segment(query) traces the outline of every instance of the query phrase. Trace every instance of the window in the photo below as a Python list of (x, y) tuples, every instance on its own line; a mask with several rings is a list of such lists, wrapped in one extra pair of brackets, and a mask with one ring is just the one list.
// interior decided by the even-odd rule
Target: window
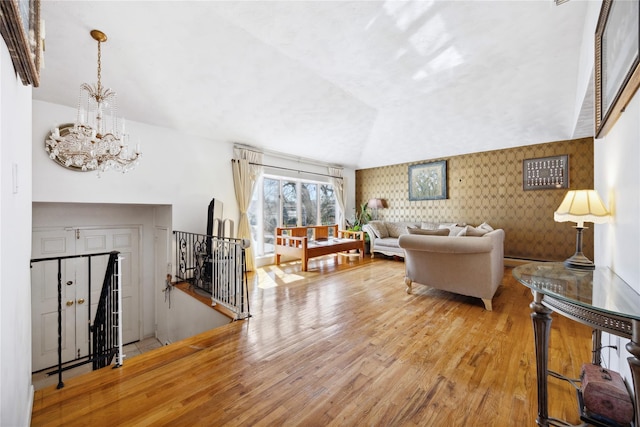
[(318, 184), (314, 183), (307, 183), (303, 182), (301, 185), (301, 205), (300, 203), (301, 211), (301, 226), (313, 225), (317, 225), (318, 211), (317, 194)]
[(248, 216), (252, 234), (252, 238), (256, 256), (270, 255), (274, 253), (275, 227), (282, 226), (286, 227), (314, 225), (327, 225), (336, 223), (338, 205), (336, 201), (333, 186), (326, 183), (309, 181), (275, 176), (265, 175), (257, 183), (248, 212)]

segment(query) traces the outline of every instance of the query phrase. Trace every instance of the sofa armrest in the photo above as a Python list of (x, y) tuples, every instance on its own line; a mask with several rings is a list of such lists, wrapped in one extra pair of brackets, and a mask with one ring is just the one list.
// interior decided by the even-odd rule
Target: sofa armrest
[(368, 234), (370, 242), (372, 242), (377, 238), (372, 228), (368, 224), (364, 224), (366, 225), (363, 225), (362, 230)]

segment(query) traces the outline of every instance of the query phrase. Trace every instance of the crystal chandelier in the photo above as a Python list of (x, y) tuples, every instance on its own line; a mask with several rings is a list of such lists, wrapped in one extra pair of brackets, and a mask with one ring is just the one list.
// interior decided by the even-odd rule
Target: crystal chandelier
[(107, 42), (107, 36), (99, 30), (93, 30), (89, 33), (98, 43), (97, 78), (97, 85), (92, 85), (85, 83), (81, 85), (76, 119), (75, 123), (61, 126), (52, 130), (46, 142), (45, 146), (50, 158), (68, 168), (81, 171), (89, 171), (94, 170), (101, 172), (112, 170), (126, 172), (135, 168), (139, 161), (141, 154), (139, 143), (133, 151), (128, 148), (129, 135), (125, 132), (125, 120), (117, 117), (116, 93), (111, 89), (103, 87), (101, 83), (101, 43)]

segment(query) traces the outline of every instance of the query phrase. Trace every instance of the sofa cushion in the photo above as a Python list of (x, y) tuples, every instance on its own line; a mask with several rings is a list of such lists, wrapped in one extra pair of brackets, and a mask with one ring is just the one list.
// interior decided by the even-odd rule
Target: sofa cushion
[(431, 235), (448, 236), (450, 232), (449, 230), (445, 228), (441, 229), (431, 229), (413, 228), (409, 227), (408, 230), (409, 234), (424, 235)]
[(398, 248), (398, 240), (397, 238), (385, 237), (387, 238), (376, 239), (375, 243), (376, 247), (389, 247)]
[(390, 237), (397, 238), (401, 235), (408, 234), (408, 227), (417, 227), (418, 224), (410, 222), (385, 222)]
[(389, 237), (389, 233), (386, 226), (385, 222), (376, 220), (372, 220), (374, 221), (369, 221), (368, 224), (374, 232), (377, 238), (385, 238)]

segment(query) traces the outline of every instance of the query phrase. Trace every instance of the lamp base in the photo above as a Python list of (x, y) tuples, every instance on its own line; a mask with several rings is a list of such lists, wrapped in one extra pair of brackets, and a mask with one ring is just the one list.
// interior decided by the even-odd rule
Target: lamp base
[(566, 268), (574, 269), (587, 270), (595, 270), (595, 264), (580, 252), (563, 261)]
[(574, 255), (563, 262), (566, 268), (585, 270), (595, 270), (595, 264), (585, 256), (582, 251), (582, 235), (584, 227), (580, 226), (576, 226), (577, 233), (576, 240), (576, 251)]

